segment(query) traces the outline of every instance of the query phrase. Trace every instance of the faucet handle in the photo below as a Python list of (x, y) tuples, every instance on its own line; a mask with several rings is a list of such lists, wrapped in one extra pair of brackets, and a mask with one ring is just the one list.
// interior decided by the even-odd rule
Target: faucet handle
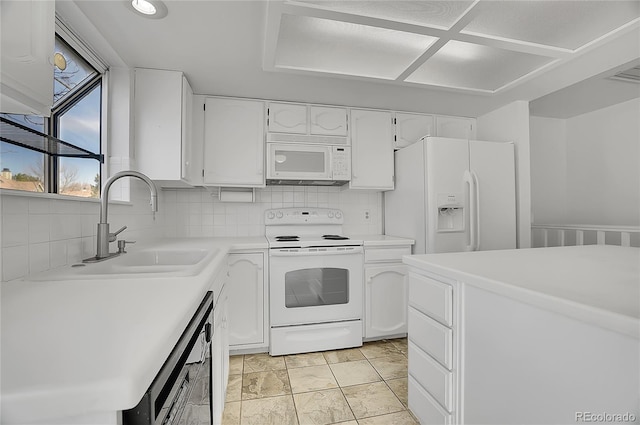
[(126, 245), (127, 244), (131, 244), (137, 242), (135, 241), (129, 241), (123, 240), (119, 240), (117, 241), (118, 247), (118, 253), (121, 254), (126, 253), (125, 249)]
[(124, 231), (127, 227), (128, 226), (123, 226), (123, 227), (112, 233), (109, 233), (108, 237), (108, 241), (111, 242), (112, 242), (116, 241), (117, 237), (117, 235)]

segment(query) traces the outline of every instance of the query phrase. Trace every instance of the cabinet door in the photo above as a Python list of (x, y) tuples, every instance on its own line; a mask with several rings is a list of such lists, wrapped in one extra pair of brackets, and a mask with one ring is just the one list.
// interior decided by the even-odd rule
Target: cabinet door
[(181, 164), (181, 178), (186, 181), (192, 181), (196, 172), (193, 167), (193, 158), (194, 152), (192, 149), (192, 127), (193, 105), (193, 92), (186, 78), (183, 75), (182, 82), (182, 141), (181, 145), (182, 149)]
[(265, 185), (264, 162), (264, 103), (260, 101), (218, 98), (206, 98), (205, 103), (205, 110), (204, 183), (208, 185), (221, 186), (260, 187)]
[(225, 325), (228, 299), (226, 288), (228, 284), (223, 287), (222, 292), (219, 297), (213, 312), (214, 318), (212, 344), (212, 356), (211, 360), (212, 364), (211, 377), (210, 377), (212, 396), (212, 401), (213, 423), (217, 425), (221, 423), (226, 393), (226, 389), (228, 377), (227, 373), (229, 358), (227, 330)]
[(269, 112), (268, 131), (275, 132), (302, 134), (307, 134), (308, 129), (307, 122), (307, 106), (299, 104), (277, 103), (269, 103)]
[(154, 180), (173, 181), (180, 181), (183, 176), (183, 154), (187, 141), (182, 138), (187, 137), (182, 120), (186, 118), (185, 102), (188, 95), (185, 91), (191, 90), (181, 72), (150, 69), (134, 69), (134, 133), (136, 149), (136, 158), (139, 170)]
[(397, 149), (404, 147), (416, 142), (421, 138), (425, 136), (434, 134), (433, 121), (433, 116), (429, 115), (400, 113), (396, 113), (394, 122), (395, 124), (395, 132), (394, 147)]
[(444, 137), (464, 139), (471, 139), (475, 138), (475, 120), (471, 118), (456, 117), (436, 116), (436, 136), (440, 137)]
[(55, 42), (55, 2), (30, 0), (12, 1), (2, 0), (0, 4), (0, 52), (1, 56), (0, 65), (1, 71), (0, 78), (2, 113), (32, 114), (50, 116), (53, 102), (53, 58)]
[(408, 286), (407, 270), (405, 265), (385, 265), (383, 266), (365, 266), (365, 337), (369, 338), (390, 336), (407, 332)]
[(347, 136), (347, 110), (343, 108), (316, 106), (311, 105), (309, 108), (310, 120), (310, 133), (313, 135), (324, 135)]
[(229, 278), (229, 298), (230, 302), (229, 317), (229, 342), (231, 346), (237, 346), (251, 344), (264, 344), (264, 306), (265, 300), (264, 269), (264, 257), (262, 253), (249, 253), (245, 254), (228, 254)]
[(355, 189), (365, 189), (392, 190), (394, 186), (394, 169), (392, 117), (390, 112), (351, 109), (352, 178), (349, 187)]

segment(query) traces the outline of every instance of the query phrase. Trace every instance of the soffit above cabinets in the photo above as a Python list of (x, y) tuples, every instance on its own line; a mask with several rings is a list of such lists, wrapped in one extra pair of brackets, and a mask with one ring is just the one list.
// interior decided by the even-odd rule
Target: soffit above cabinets
[(404, 85), (444, 88), (471, 93), (496, 94), (525, 82), (553, 67), (569, 61), (623, 33), (637, 27), (640, 20), (640, 4), (637, 0), (627, 1), (525, 0), (513, 1), (364, 1), (287, 0), (269, 2), (267, 18), (263, 68), (268, 71), (302, 73), (384, 81)]

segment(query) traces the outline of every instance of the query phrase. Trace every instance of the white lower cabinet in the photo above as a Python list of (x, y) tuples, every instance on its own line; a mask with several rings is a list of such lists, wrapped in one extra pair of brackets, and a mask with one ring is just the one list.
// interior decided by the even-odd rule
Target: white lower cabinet
[(257, 349), (269, 346), (266, 328), (268, 321), (266, 303), (268, 299), (266, 282), (265, 257), (265, 252), (248, 252), (244, 253), (230, 253), (227, 260), (229, 272), (228, 282), (229, 290), (229, 342), (233, 351)]
[(455, 282), (417, 273), (412, 269), (409, 275), (409, 288), (408, 329), (409, 341), (408, 345), (409, 367), (408, 401), (410, 410), (415, 414), (421, 424), (444, 424), (457, 423), (458, 402), (457, 383), (459, 378), (458, 333), (458, 327)]
[(394, 336), (399, 336), (407, 333), (407, 317), (408, 287), (407, 268), (400, 262), (403, 255), (409, 255), (411, 250), (410, 245), (400, 247), (382, 248), (365, 248), (365, 263), (364, 270), (365, 290), (364, 335), (365, 339), (379, 339)]

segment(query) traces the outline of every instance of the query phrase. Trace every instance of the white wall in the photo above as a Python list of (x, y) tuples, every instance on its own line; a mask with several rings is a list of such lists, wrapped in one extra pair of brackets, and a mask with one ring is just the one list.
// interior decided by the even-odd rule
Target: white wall
[(477, 118), (477, 139), (482, 140), (511, 141), (515, 143), (516, 177), (516, 187), (517, 203), (516, 207), (517, 217), (517, 247), (522, 248), (527, 248), (531, 246), (531, 195), (529, 115), (529, 107), (527, 101), (517, 101)]
[[(533, 205), (536, 223), (544, 224), (636, 225), (640, 224), (640, 99), (636, 99), (564, 120), (532, 117), (531, 124)], [(566, 205), (560, 205), (563, 198)]]
[(531, 141), (531, 186), (532, 222), (548, 224), (567, 223), (567, 175), (566, 120), (553, 118), (531, 117), (530, 123)]

